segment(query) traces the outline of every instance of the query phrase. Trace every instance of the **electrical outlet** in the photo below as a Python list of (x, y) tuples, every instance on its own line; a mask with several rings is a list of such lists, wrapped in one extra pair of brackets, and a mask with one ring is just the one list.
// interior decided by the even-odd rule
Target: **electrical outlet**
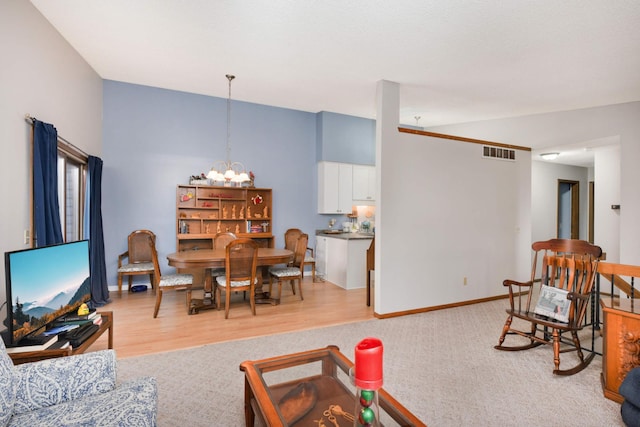
[(30, 233), (28, 229), (25, 229), (24, 232), (24, 243), (25, 245), (30, 243)]
[(463, 279), (463, 285), (466, 286), (468, 284), (466, 275)]

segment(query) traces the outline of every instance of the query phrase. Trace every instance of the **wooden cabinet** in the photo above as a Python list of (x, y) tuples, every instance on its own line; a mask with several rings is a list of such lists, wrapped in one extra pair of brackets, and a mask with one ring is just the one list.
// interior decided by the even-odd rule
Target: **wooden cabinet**
[(331, 162), (318, 162), (318, 213), (323, 214), (350, 214), (352, 210), (353, 200), (352, 196), (353, 180), (353, 169), (351, 164)]
[(375, 204), (375, 189), (376, 171), (374, 166), (360, 165), (353, 165), (352, 184), (353, 184), (352, 193), (353, 204), (358, 205), (371, 205)]
[(261, 188), (227, 187), (187, 185), (178, 185), (176, 192), (176, 251), (212, 247), (212, 239), (218, 231), (235, 233), (238, 237), (248, 237), (258, 242), (261, 247), (273, 247), (274, 243), (272, 232), (273, 219), (272, 214), (272, 190)]
[(604, 316), (603, 321), (604, 328), (603, 337), (602, 382), (604, 396), (622, 404), (623, 398), (617, 391), (628, 371), (640, 365), (640, 302), (631, 303), (631, 300), (608, 297), (604, 296), (600, 301)]

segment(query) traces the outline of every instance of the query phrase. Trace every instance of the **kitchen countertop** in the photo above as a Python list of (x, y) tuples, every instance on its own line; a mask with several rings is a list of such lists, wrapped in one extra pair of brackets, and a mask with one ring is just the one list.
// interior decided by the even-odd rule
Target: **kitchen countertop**
[(334, 229), (332, 233), (326, 233), (325, 230), (316, 230), (316, 236), (321, 236), (334, 238), (346, 240), (359, 239), (373, 239), (375, 233), (362, 233), (358, 232), (354, 233), (348, 233), (344, 232), (336, 233)]

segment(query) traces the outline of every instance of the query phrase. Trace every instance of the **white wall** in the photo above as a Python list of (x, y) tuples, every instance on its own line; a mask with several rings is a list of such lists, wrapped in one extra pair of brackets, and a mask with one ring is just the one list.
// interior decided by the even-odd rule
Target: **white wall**
[[(41, 120), (56, 125), (59, 135), (89, 154), (101, 156), (102, 80), (67, 43), (28, 1), (3, 1), (0, 16), (0, 56), (4, 59), (0, 71), (0, 162), (0, 198), (2, 205), (0, 212), (0, 253), (27, 248), (23, 241), (23, 232), (30, 227), (30, 197), (29, 193), (31, 174), (30, 162), (31, 126), (23, 119), (27, 113)], [(0, 285), (0, 304), (5, 303), (5, 287)], [(0, 277), (5, 278), (4, 262), (0, 262)], [(0, 316), (5, 319), (4, 307)]]
[(588, 185), (589, 169), (585, 167), (570, 166), (541, 161), (532, 161), (532, 168), (532, 242), (546, 240), (557, 237), (558, 182), (559, 179), (579, 182), (579, 198), (580, 204), (579, 227), (579, 239), (588, 240)]
[[(612, 210), (610, 205), (620, 205), (621, 176), (620, 171), (620, 147), (616, 145), (598, 149), (595, 153), (595, 161), (594, 172), (595, 176), (594, 215), (595, 219), (594, 242), (600, 246), (606, 254), (606, 261), (615, 263), (620, 261), (620, 216), (621, 210)], [(640, 258), (634, 262), (640, 264)]]
[[(619, 213), (619, 262), (627, 264), (640, 264), (640, 220), (640, 193), (637, 188), (640, 178), (640, 135), (640, 102), (627, 103), (583, 109), (461, 124), (436, 127), (427, 129), (431, 131), (518, 145), (531, 146), (542, 148), (606, 138), (617, 138), (620, 142), (620, 160), (619, 164), (620, 178), (620, 203), (622, 207)], [(598, 241), (604, 242), (605, 236), (615, 232), (609, 224), (599, 219), (596, 213), (595, 236)], [(599, 190), (599, 172), (595, 169), (596, 195)], [(607, 229), (599, 230), (601, 224)], [(606, 246), (613, 246), (607, 242)]]
[[(502, 280), (509, 277), (527, 277), (529, 268), (531, 181), (531, 155), (529, 151), (517, 151), (515, 162), (483, 158), (481, 145), (398, 132), (397, 87), (389, 82), (378, 85), (384, 96), (378, 98), (385, 106), (378, 109), (379, 135), (376, 147), (380, 153), (378, 167), (380, 177), (377, 197), (375, 310), (378, 315), (483, 298), (503, 294)], [(523, 247), (522, 240), (529, 242)]]

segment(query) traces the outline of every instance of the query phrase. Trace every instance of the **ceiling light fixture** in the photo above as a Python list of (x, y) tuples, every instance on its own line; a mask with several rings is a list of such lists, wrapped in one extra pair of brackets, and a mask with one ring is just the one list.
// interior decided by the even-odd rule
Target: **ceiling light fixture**
[(554, 160), (558, 157), (560, 153), (556, 152), (552, 152), (548, 153), (544, 153), (540, 155), (544, 160)]
[(227, 127), (226, 150), (226, 161), (216, 161), (206, 177), (213, 181), (214, 185), (217, 183), (223, 183), (224, 186), (231, 186), (233, 185), (240, 186), (245, 182), (249, 182), (250, 178), (241, 162), (231, 162), (230, 158), (231, 148), (230, 142), (231, 128), (231, 83), (235, 76), (227, 74), (228, 83), (229, 87), (227, 103)]

